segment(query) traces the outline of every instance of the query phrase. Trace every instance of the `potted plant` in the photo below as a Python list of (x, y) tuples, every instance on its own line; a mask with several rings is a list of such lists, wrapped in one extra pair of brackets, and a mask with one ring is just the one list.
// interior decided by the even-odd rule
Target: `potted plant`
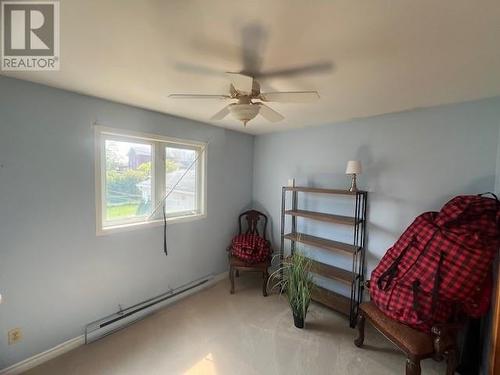
[(310, 272), (311, 266), (311, 260), (305, 256), (300, 252), (296, 252), (292, 255), (284, 259), (281, 267), (273, 272), (270, 279), (277, 280), (273, 287), (279, 287), (281, 293), (286, 293), (289, 304), (292, 311), (295, 326), (298, 328), (303, 328), (309, 305), (311, 300), (311, 296), (314, 285), (312, 280), (312, 276)]

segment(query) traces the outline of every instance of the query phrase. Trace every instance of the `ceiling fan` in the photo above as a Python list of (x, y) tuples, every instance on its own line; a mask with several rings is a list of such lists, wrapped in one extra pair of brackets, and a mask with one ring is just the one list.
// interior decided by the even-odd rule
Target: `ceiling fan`
[(176, 99), (206, 99), (235, 100), (236, 102), (230, 103), (221, 110), (211, 117), (211, 120), (221, 120), (230, 114), (238, 120), (243, 122), (244, 126), (259, 114), (269, 121), (276, 122), (283, 120), (283, 116), (268, 106), (263, 103), (266, 102), (295, 103), (302, 103), (311, 102), (319, 99), (319, 94), (315, 91), (279, 92), (260, 93), (260, 83), (252, 77), (241, 73), (225, 73), (231, 82), (229, 89), (229, 95), (178, 94), (170, 94), (169, 97)]

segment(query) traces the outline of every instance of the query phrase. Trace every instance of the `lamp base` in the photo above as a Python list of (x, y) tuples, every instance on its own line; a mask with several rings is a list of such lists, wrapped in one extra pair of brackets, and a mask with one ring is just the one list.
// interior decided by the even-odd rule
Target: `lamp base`
[(351, 187), (350, 185), (349, 191), (352, 192), (356, 192), (358, 191), (356, 177), (357, 179), (356, 174), (352, 174)]

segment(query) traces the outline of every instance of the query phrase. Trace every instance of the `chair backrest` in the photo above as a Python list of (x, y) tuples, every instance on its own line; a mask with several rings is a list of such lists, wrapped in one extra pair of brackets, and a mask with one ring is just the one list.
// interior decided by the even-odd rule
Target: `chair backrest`
[[(247, 229), (245, 234), (256, 234), (265, 239), (266, 239), (266, 235), (267, 223), (268, 219), (266, 215), (259, 211), (255, 210), (248, 210), (239, 215), (239, 234), (243, 234), (243, 218), (245, 218), (247, 223)], [(259, 224), (260, 224), (261, 228), (259, 231)], [(263, 218), (262, 222), (259, 221)]]

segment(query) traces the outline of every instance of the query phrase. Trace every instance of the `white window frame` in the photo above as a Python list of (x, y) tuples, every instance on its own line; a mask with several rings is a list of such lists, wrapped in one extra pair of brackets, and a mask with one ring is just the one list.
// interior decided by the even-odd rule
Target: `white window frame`
[[(206, 218), (206, 153), (207, 143), (203, 142), (167, 137), (159, 135), (112, 128), (95, 125), (95, 183), (96, 217), (96, 234), (100, 235), (159, 225), (163, 224), (163, 212), (161, 208), (162, 193), (165, 189), (165, 168), (157, 167), (165, 164), (166, 147), (172, 147), (196, 150), (198, 159), (196, 165), (197, 170), (196, 175), (197, 184), (196, 188), (197, 210), (172, 213), (167, 215), (167, 223), (186, 222)], [(153, 217), (141, 217), (119, 220), (105, 221), (106, 205), (105, 199), (106, 193), (105, 144), (106, 140), (133, 142), (152, 145), (152, 153), (151, 169), (152, 207), (160, 207)]]

